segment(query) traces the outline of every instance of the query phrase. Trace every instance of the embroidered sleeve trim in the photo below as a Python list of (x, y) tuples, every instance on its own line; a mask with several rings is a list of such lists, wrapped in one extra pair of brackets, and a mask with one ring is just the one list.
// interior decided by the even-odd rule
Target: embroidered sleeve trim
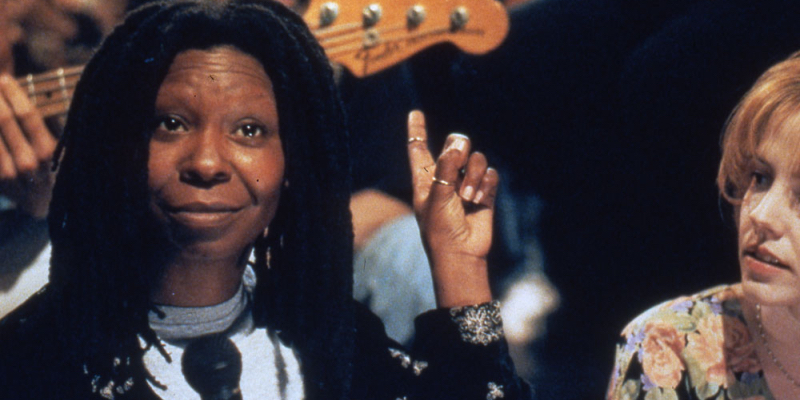
[(392, 357), (399, 360), (403, 368), (408, 368), (412, 364), (412, 360), (410, 356), (406, 353), (400, 350), (392, 348), (388, 348), (389, 351)]
[(416, 361), (411, 359), (411, 357), (406, 353), (400, 350), (392, 348), (389, 348), (389, 350), (391, 357), (399, 360), (402, 368), (407, 368), (411, 367), (413, 372), (415, 376), (420, 376), (424, 369), (428, 368), (428, 363), (426, 361), (418, 360)]
[(498, 385), (493, 382), (488, 382), (488, 392), (486, 398), (488, 400), (495, 400), (500, 398), (504, 398), (503, 385)]
[(451, 318), (458, 326), (462, 340), (471, 344), (480, 344), (486, 346), (501, 339), (504, 335), (500, 310), (500, 302), (496, 300), (494, 301), (472, 306), (457, 307), (450, 309)]

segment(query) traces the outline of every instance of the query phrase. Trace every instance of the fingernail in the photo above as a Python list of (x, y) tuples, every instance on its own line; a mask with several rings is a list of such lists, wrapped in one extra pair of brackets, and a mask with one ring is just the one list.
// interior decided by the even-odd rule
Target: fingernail
[(484, 192), (480, 190), (476, 193), (474, 200), (473, 198), (473, 202), (477, 204), (482, 200), (484, 196)]
[(444, 152), (446, 153), (452, 149), (455, 149), (459, 151), (465, 151), (468, 141), (468, 137), (462, 134), (454, 133), (450, 135), (451, 140)]
[(408, 122), (411, 123), (422, 125), (424, 125), (424, 114), (419, 110), (412, 110), (408, 115)]
[(462, 196), (465, 200), (469, 201), (472, 200), (474, 189), (472, 186), (465, 186), (462, 191)]

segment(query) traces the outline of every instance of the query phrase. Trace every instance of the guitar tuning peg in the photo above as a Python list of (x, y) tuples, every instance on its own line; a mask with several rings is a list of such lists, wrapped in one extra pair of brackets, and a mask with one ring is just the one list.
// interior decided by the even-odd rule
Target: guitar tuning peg
[(451, 28), (453, 30), (457, 30), (463, 28), (467, 23), (469, 19), (469, 13), (466, 7), (460, 6), (454, 9), (450, 16)]
[(408, 24), (410, 27), (414, 27), (418, 26), (425, 20), (426, 16), (426, 11), (424, 7), (420, 5), (415, 5), (408, 10), (407, 15)]
[(320, 25), (323, 26), (331, 25), (339, 15), (339, 4), (332, 2), (326, 2), (321, 5), (320, 12)]
[(363, 9), (362, 13), (364, 20), (364, 26), (372, 26), (377, 24), (382, 16), (382, 7), (378, 4), (371, 4)]

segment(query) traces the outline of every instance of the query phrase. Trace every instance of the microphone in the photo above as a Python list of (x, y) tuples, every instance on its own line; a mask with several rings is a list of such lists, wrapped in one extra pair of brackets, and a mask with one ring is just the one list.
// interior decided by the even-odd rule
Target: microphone
[(195, 391), (200, 394), (202, 400), (242, 400), (239, 384), (242, 371), (242, 363), (241, 354), (233, 342), (223, 334), (213, 334), (200, 337), (193, 340), (186, 346), (182, 358), (182, 371), (186, 380)]

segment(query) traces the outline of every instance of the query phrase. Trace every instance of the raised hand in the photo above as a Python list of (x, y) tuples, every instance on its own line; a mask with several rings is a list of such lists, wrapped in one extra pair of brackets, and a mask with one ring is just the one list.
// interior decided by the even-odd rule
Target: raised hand
[(26, 93), (9, 74), (1, 74), (0, 79), (0, 193), (17, 203), (18, 209), (37, 218), (42, 218), (46, 216), (50, 198), (53, 179), (50, 167), (52, 156), (56, 146), (56, 140), (46, 126), (41, 115), (29, 99)]
[(488, 268), (486, 260), (492, 240), (492, 220), (499, 177), (496, 171), (489, 167), (485, 156), (479, 152), (470, 153), (470, 141), (465, 135), (449, 134), (442, 152), (435, 162), (427, 146), (427, 133), (423, 114), (419, 111), (411, 111), (408, 120), (408, 149), (413, 185), (413, 204), (431, 265), (438, 307), (451, 307), (476, 304), (491, 300), (488, 278)]

